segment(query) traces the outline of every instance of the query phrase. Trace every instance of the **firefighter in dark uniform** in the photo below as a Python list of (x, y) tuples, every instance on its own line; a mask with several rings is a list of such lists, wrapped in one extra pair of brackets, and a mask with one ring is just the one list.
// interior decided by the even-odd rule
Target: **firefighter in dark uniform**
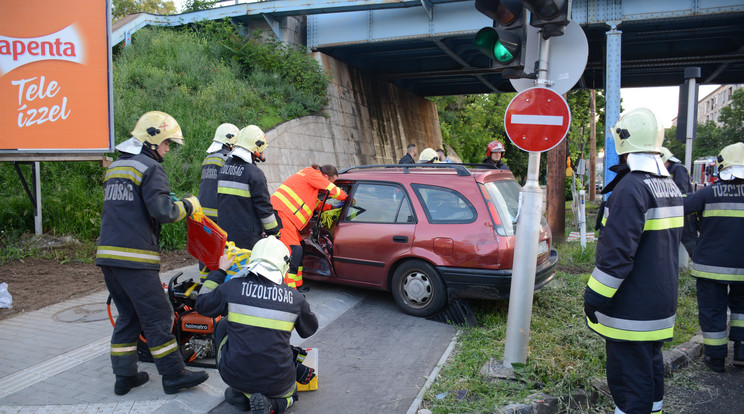
[[(744, 366), (744, 256), (742, 248), (742, 236), (744, 232), (744, 143), (740, 142), (723, 148), (718, 158), (719, 180), (687, 197), (684, 204), (686, 214), (697, 213), (701, 222), (701, 231), (692, 258), (692, 276), (696, 278), (699, 321), (703, 336), (705, 363), (714, 372), (724, 372), (729, 340), (734, 342), (734, 365)], [(727, 307), (730, 312), (730, 330), (727, 336)]]
[(95, 264), (100, 266), (111, 296), (119, 312), (112, 335), (110, 353), (113, 370), (116, 377), (114, 393), (121, 396), (148, 381), (148, 373), (137, 371), (137, 339), (143, 331), (158, 371), (162, 376), (162, 385), (166, 394), (173, 394), (181, 389), (196, 386), (208, 378), (207, 372), (194, 372), (184, 369), (185, 365), (172, 331), (173, 310), (163, 290), (158, 272), (160, 268), (159, 243), (161, 223), (178, 222), (201, 208), (198, 199), (192, 196), (176, 201), (171, 198), (168, 178), (161, 163), (172, 142), (183, 145), (183, 135), (177, 122), (167, 113), (153, 111), (145, 114), (139, 119), (130, 139), (116, 146), (121, 156), (109, 166), (105, 176), (105, 192), (101, 222), (101, 228)]
[(240, 131), (233, 150), (218, 175), (218, 225), (227, 232), (228, 240), (233, 241), (238, 247), (250, 250), (261, 237), (264, 232), (268, 235), (278, 235), (282, 226), (275, 215), (271, 202), (266, 179), (264, 174), (255, 163), (264, 161), (263, 152), (267, 146), (266, 137), (262, 130), (254, 125), (249, 125)]
[(677, 305), (678, 273), (678, 256), (683, 220), (682, 194), (670, 177), (659, 156), (663, 135), (663, 128), (649, 109), (641, 108), (625, 113), (612, 129), (616, 149), (621, 159), (616, 169), (617, 175), (607, 188), (614, 189), (607, 200), (596, 252), (596, 266), (589, 279), (584, 296), (584, 306), (588, 327), (605, 339), (607, 382), (616, 406), (615, 413), (658, 413), (662, 412), (664, 377), (662, 343), (672, 339)]
[(220, 269), (210, 272), (199, 293), (195, 307), (200, 314), (213, 317), (227, 313), (227, 318), (219, 321), (215, 329), (215, 342), (218, 346), (217, 357), (218, 371), (228, 387), (225, 392), (226, 401), (242, 410), (249, 410), (253, 413), (282, 413), (292, 404), (297, 382), (306, 384), (315, 376), (314, 370), (299, 363), (289, 342), (293, 328), (303, 339), (313, 335), (318, 329), (318, 321), (302, 294), (282, 283), (283, 278), (289, 267), (289, 249), (272, 235), (254, 244), (248, 265), (224, 284), (225, 270), (232, 264), (225, 254), (220, 260)]
[[(206, 151), (208, 155), (205, 158), (202, 163), (202, 170), (198, 196), (204, 214), (216, 223), (218, 222), (218, 209), (217, 180), (219, 171), (223, 167), (230, 152), (233, 148), (239, 132), (239, 128), (233, 124), (227, 123), (222, 123), (216, 130), (213, 141)], [(207, 269), (200, 261), (199, 268), (202, 279), (205, 278), (210, 269)]]
[(505, 147), (499, 140), (494, 140), (488, 144), (486, 158), (480, 162), (482, 163), (496, 169), (506, 170), (510, 170), (508, 166), (504, 163), (502, 159), (505, 152)]
[[(691, 183), (687, 169), (685, 167), (678, 158), (674, 157), (670, 150), (663, 146), (661, 157), (671, 177), (682, 193), (683, 197), (693, 192)], [(697, 237), (697, 233), (696, 216), (685, 216), (685, 221), (682, 236), (682, 243), (688, 254), (691, 258), (694, 250)]]

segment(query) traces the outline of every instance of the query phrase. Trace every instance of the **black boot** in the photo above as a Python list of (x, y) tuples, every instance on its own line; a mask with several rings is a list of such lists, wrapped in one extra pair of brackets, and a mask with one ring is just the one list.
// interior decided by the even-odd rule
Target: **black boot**
[(273, 414), (276, 410), (276, 406), (275, 402), (271, 399), (260, 393), (252, 393), (250, 399), (250, 409), (253, 414)]
[(714, 358), (706, 356), (705, 355), (704, 360), (705, 365), (710, 369), (715, 372), (719, 372), (720, 373), (725, 372), (725, 358)]
[(735, 366), (739, 366), (744, 367), (744, 341), (734, 341), (734, 346), (733, 363)]
[(128, 393), (131, 389), (142, 385), (149, 380), (149, 376), (147, 372), (138, 372), (137, 374), (132, 376), (128, 376), (116, 375), (116, 379), (114, 391), (116, 395), (124, 395)]
[(249, 411), (250, 407), (248, 397), (243, 393), (229, 386), (225, 391), (225, 401), (229, 404), (235, 407), (241, 411)]
[(165, 394), (173, 394), (178, 392), (179, 390), (193, 387), (202, 383), (208, 379), (208, 373), (201, 371), (191, 371), (183, 369), (177, 373), (162, 376), (162, 383)]

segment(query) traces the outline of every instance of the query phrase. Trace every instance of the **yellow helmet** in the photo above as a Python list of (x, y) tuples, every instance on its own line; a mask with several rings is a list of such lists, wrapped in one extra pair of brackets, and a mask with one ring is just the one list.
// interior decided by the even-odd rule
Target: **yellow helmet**
[(744, 171), (744, 143), (740, 142), (724, 147), (721, 151), (717, 159), (719, 172), (719, 177), (724, 169), (731, 167), (731, 171), (733, 171), (733, 175), (743, 179), (744, 177), (739, 177)]
[(183, 135), (180, 127), (176, 120), (168, 114), (160, 111), (150, 111), (140, 117), (134, 129), (131, 133), (133, 137), (142, 142), (151, 144), (152, 147), (156, 148), (164, 141), (168, 140), (183, 145), (184, 141)]
[(277, 284), (281, 284), (284, 276), (289, 269), (290, 253), (285, 244), (272, 235), (259, 240), (253, 247), (248, 264), (248, 269), (252, 272), (262, 276)]
[(663, 132), (663, 127), (652, 111), (646, 108), (637, 108), (624, 113), (620, 118), (612, 129), (617, 155), (638, 152), (642, 152), (661, 153), (662, 144), (664, 139)]
[(263, 153), (267, 146), (265, 133), (257, 126), (253, 125), (249, 125), (242, 129), (239, 133), (234, 146), (243, 148), (257, 156)]
[(240, 132), (239, 128), (233, 124), (227, 123), (222, 123), (216, 130), (215, 135), (213, 141), (222, 144), (226, 144), (230, 146), (234, 146)]

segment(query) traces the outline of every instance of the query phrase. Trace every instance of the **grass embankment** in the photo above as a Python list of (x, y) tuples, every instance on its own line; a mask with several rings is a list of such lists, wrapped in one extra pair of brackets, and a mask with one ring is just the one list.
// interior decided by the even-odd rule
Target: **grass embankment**
[[(139, 117), (145, 112), (157, 110), (169, 113), (179, 122), (185, 138), (185, 146), (173, 146), (163, 165), (169, 177), (171, 189), (177, 196), (198, 193), (202, 162), (218, 125), (228, 122), (242, 128), (253, 123), (266, 130), (282, 122), (321, 111), (326, 102), (327, 79), (319, 65), (304, 49), (294, 49), (280, 43), (263, 40), (256, 33), (247, 37), (239, 36), (235, 28), (224, 20), (188, 26), (183, 29), (150, 28), (137, 31), (129, 47), (115, 46), (113, 53), (114, 144), (127, 140)], [(55, 236), (69, 235), (84, 243), (94, 243), (99, 233), (105, 169), (97, 162), (41, 162), (42, 226), (44, 234)], [(4, 200), (0, 214), (0, 263), (34, 253), (21, 243), (24, 233), (34, 233), (33, 209), (12, 163), (0, 163), (0, 199)], [(184, 249), (186, 237), (185, 224), (164, 225), (161, 238), (161, 249)], [(28, 181), (31, 176), (31, 165), (17, 165)], [(102, 131), (80, 131), (80, 134), (100, 134)], [(118, 154), (106, 154), (116, 159)]]
[[(594, 264), (596, 242), (587, 243), (587, 250), (582, 250), (579, 242), (567, 242), (554, 246), (559, 253), (558, 271), (555, 280), (535, 292), (534, 298), (527, 360), (524, 366), (515, 367), (515, 373), (522, 381), (504, 380), (492, 382), (480, 375), (479, 371), (490, 359), (503, 360), (508, 306), (508, 301), (473, 301), (471, 305), (481, 327), (459, 327), (459, 341), (445, 366), (441, 370), (435, 382), (425, 395), (424, 406), (436, 413), (498, 413), (500, 408), (511, 403), (526, 403), (532, 394), (542, 393), (565, 398), (580, 389), (590, 392), (592, 379), (605, 379), (605, 353), (604, 340), (586, 328), (583, 310), (583, 293)], [(695, 282), (687, 271), (680, 274), (678, 308), (673, 341), (665, 344), (664, 349), (669, 349), (690, 339), (698, 330)], [(603, 413), (615, 409), (611, 399), (602, 394), (586, 413)], [(599, 202), (587, 202), (587, 231), (591, 233)], [(467, 396), (461, 400), (449, 391), (467, 390)], [(572, 230), (572, 223), (566, 223), (567, 230)], [(444, 399), (436, 397), (446, 392)], [(567, 205), (567, 215), (571, 214)]]

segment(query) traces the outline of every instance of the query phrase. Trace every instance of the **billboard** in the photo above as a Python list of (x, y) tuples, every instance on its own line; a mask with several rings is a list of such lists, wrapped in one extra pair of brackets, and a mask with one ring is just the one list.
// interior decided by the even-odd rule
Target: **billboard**
[(11, 154), (70, 154), (111, 152), (113, 148), (113, 125), (110, 32), (110, 0), (1, 0), (0, 5), (0, 132), (0, 156)]

